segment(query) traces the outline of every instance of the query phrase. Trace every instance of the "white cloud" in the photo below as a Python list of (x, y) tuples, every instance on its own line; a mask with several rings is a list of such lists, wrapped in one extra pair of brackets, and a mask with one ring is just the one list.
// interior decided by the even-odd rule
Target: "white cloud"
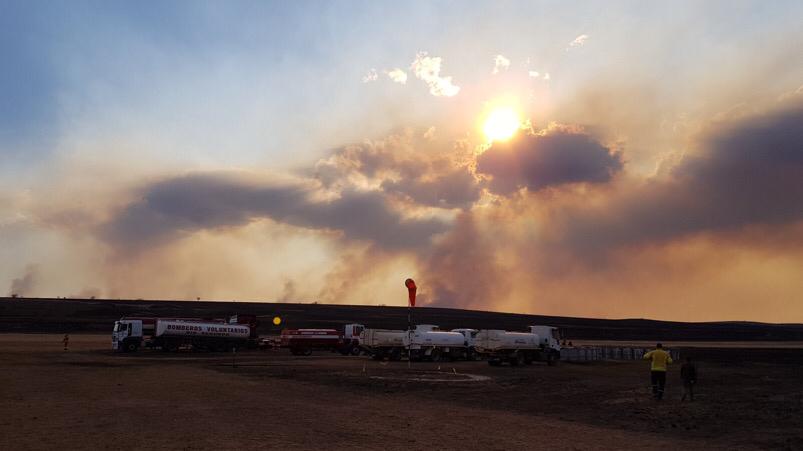
[(492, 74), (498, 74), (501, 70), (506, 70), (510, 67), (511, 61), (507, 58), (500, 54), (499, 54), (494, 57), (494, 61), (495, 65)]
[(583, 46), (589, 37), (588, 35), (584, 34), (577, 36), (572, 42), (569, 43), (569, 47), (578, 47)]
[(533, 78), (537, 78), (540, 76), (539, 72), (535, 71), (528, 71), (528, 73), (529, 77)]
[(372, 68), (362, 77), (362, 81), (363, 83), (367, 83), (375, 81), (378, 79), (378, 74), (376, 70), (377, 69)]
[(445, 96), (450, 97), (456, 95), (461, 88), (452, 84), (452, 76), (440, 77), (441, 63), (441, 57), (429, 57), (427, 52), (419, 52), (411, 65), (411, 69), (417, 78), (423, 81), (429, 86), (431, 94), (435, 96)]
[(403, 70), (399, 68), (394, 69), (386, 72), (387, 76), (394, 82), (402, 84), (406, 84), (407, 79), (408, 77), (407, 73)]

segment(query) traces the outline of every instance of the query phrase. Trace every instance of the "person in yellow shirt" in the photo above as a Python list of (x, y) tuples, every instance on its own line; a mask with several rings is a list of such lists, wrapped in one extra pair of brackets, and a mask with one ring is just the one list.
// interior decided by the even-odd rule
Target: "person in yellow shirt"
[(673, 362), (669, 353), (664, 350), (661, 343), (657, 343), (655, 350), (645, 353), (643, 357), (644, 360), (651, 360), (651, 380), (653, 395), (656, 400), (661, 400), (663, 396), (666, 379), (667, 365)]

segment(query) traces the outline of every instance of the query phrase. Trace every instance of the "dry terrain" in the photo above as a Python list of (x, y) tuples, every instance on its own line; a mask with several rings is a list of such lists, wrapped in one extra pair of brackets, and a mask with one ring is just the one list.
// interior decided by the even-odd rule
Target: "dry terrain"
[(685, 352), (698, 356), (701, 376), (695, 403), (681, 403), (677, 365), (669, 372), (667, 400), (659, 403), (649, 399), (647, 367), (641, 362), (563, 363), (553, 368), (540, 364), (518, 368), (490, 367), (482, 362), (430, 363), (376, 362), (364, 357), (344, 357), (327, 353), (295, 358), (285, 351), (253, 351), (237, 354), (234, 368), (231, 355), (147, 352), (124, 356), (109, 351), (109, 335), (73, 335), (69, 352), (61, 349), (60, 335), (32, 334), (0, 334), (0, 449), (359, 449), (659, 449), (803, 449), (803, 355), (796, 349), (690, 349)]

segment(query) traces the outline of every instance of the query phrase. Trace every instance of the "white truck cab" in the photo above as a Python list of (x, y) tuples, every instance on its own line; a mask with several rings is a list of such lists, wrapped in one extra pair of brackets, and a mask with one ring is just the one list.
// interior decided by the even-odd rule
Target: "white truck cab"
[(122, 319), (115, 322), (112, 335), (112, 349), (117, 351), (132, 352), (137, 350), (141, 344), (143, 336), (143, 324), (141, 320), (134, 320)]
[(468, 349), (474, 346), (475, 337), (476, 337), (479, 331), (477, 329), (465, 328), (459, 328), (457, 329), (452, 329), (452, 332), (460, 333), (464, 336), (465, 340), (465, 345)]
[(556, 327), (541, 325), (536, 326), (530, 326), (530, 332), (539, 336), (540, 344), (546, 348), (560, 353), (561, 346), (560, 345), (560, 330)]

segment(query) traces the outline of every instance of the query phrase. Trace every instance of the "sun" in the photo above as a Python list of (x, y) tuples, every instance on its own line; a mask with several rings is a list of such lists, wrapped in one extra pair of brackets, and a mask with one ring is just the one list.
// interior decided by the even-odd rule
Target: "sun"
[(503, 141), (509, 139), (518, 131), (521, 126), (521, 120), (519, 115), (513, 108), (507, 107), (498, 107), (491, 111), (483, 123), (482, 129), (486, 137), (490, 141)]

